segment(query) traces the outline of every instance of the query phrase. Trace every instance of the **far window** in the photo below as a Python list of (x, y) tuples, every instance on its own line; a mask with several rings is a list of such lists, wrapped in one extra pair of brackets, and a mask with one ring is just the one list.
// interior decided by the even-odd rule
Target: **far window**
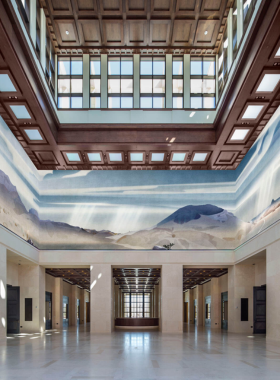
[(184, 79), (183, 72), (183, 57), (179, 57), (175, 56), (174, 58), (173, 56), (172, 73), (172, 88), (173, 108), (175, 108), (180, 109), (184, 107), (183, 102), (183, 81), (184, 83), (183, 77)]
[(91, 57), (90, 60), (90, 108), (100, 108), (101, 104), (101, 64), (100, 57)]
[(133, 108), (133, 57), (108, 57), (108, 108)]
[(137, 318), (150, 317), (150, 310), (151, 294), (149, 293), (124, 293), (123, 298), (124, 296), (124, 317), (127, 318)]

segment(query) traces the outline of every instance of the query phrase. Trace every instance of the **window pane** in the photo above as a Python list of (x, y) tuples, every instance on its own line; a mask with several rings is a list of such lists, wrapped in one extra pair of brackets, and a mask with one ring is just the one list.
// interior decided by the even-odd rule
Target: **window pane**
[(215, 108), (215, 97), (204, 97), (203, 100), (203, 108)]
[(215, 74), (215, 62), (213, 61), (204, 60), (203, 63), (203, 75), (214, 76)]
[(121, 62), (121, 75), (133, 75), (133, 62), (131, 58), (128, 60), (122, 59)]
[(70, 93), (70, 79), (58, 79), (58, 93)]
[(109, 97), (108, 100), (108, 108), (120, 108), (120, 97)]
[(191, 97), (191, 108), (202, 108), (202, 97)]
[(165, 60), (163, 58), (157, 59), (159, 58), (154, 58), (153, 63), (153, 75), (165, 75)]
[(108, 75), (120, 75), (120, 60), (119, 58), (116, 60), (109, 59), (108, 64)]
[(184, 108), (183, 107), (183, 98), (181, 97), (173, 97), (173, 108), (178, 109)]
[(202, 81), (203, 83), (202, 79), (191, 79), (191, 93), (202, 93)]
[(153, 79), (153, 92), (156, 93), (165, 93), (165, 80), (163, 79)]
[(143, 108), (152, 108), (152, 97), (141, 97), (140, 102), (140, 107)]
[(213, 79), (204, 79), (203, 82), (203, 93), (215, 93), (215, 80)]
[(100, 79), (90, 79), (90, 93), (100, 93)]
[(58, 97), (58, 108), (70, 108), (70, 97)]
[(120, 93), (120, 79), (108, 79), (108, 93)]
[(101, 65), (100, 60), (96, 61), (98, 60), (91, 60), (90, 65), (90, 74), (93, 75), (101, 75)]
[(131, 79), (121, 79), (121, 92), (124, 93), (133, 93), (133, 80)]
[(140, 75), (152, 75), (152, 62), (151, 58), (150, 60), (145, 60), (141, 59), (140, 66)]
[(173, 79), (173, 93), (183, 93), (183, 79)]
[(140, 92), (143, 93), (152, 93), (152, 79), (140, 79)]
[(122, 97), (121, 100), (121, 108), (133, 108), (133, 98), (131, 97)]
[(100, 97), (91, 97), (90, 100), (90, 107), (93, 108), (100, 108)]
[(82, 93), (83, 91), (83, 80), (81, 79), (71, 79), (71, 93)]
[(165, 98), (163, 97), (154, 97), (153, 100), (153, 108), (164, 108), (165, 106)]
[(173, 60), (173, 75), (183, 75), (183, 61), (179, 61)]
[(196, 61), (198, 60), (191, 60), (191, 75), (202, 75), (202, 61), (200, 60)]
[(83, 99), (82, 97), (71, 97), (71, 108), (81, 108), (83, 107), (82, 103)]
[(58, 64), (58, 75), (70, 75), (70, 62), (69, 58), (68, 60), (63, 60), (59, 59)]
[(72, 58), (71, 61), (71, 75), (82, 75), (83, 73), (83, 63), (82, 59), (77, 60)]

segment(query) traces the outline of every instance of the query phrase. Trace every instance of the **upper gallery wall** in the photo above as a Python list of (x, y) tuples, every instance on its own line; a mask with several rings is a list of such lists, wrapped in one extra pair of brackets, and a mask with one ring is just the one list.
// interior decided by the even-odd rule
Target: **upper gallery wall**
[(120, 171), (116, 172), (100, 171), (38, 171), (28, 159), (23, 149), (14, 137), (1, 117), (0, 122), (0, 221), (2, 225), (39, 248), (46, 249), (151, 249), (155, 246), (174, 243), (173, 249), (233, 249), (279, 220), (280, 200), (280, 109), (278, 109), (236, 171)]

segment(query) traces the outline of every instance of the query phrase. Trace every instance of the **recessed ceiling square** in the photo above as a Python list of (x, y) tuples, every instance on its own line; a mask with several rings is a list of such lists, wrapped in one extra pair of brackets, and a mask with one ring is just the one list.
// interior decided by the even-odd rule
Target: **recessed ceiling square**
[(66, 153), (67, 157), (69, 161), (70, 162), (79, 162), (81, 161), (80, 157), (78, 153), (74, 153), (75, 152), (71, 153)]
[(109, 158), (111, 162), (122, 162), (122, 153), (109, 153)]
[(249, 131), (249, 129), (236, 129), (232, 135), (230, 139), (230, 140), (235, 141), (243, 141), (247, 135)]
[(258, 117), (264, 106), (262, 105), (248, 105), (248, 106), (245, 112), (242, 117), (242, 119), (256, 119)]
[(195, 153), (193, 158), (192, 161), (195, 162), (204, 162), (207, 156), (207, 153)]
[(173, 153), (172, 160), (172, 162), (184, 162), (186, 154), (187, 153)]
[(151, 157), (151, 161), (153, 162), (157, 162), (165, 160), (164, 159), (164, 153), (152, 153)]
[(10, 105), (10, 107), (12, 110), (17, 119), (31, 119), (31, 117), (28, 111), (24, 105)]
[(35, 140), (40, 141), (38, 140), (43, 140), (43, 139), (40, 133), (37, 129), (26, 129), (24, 130), (30, 141), (31, 140)]
[(14, 86), (8, 74), (0, 74), (0, 92), (17, 92), (16, 88)]
[(265, 74), (261, 82), (258, 87), (256, 92), (273, 92), (280, 80), (280, 73), (278, 74)]
[(101, 162), (101, 157), (100, 153), (87, 153), (89, 161), (97, 162)]
[(143, 162), (143, 153), (130, 153), (130, 161), (133, 162)]

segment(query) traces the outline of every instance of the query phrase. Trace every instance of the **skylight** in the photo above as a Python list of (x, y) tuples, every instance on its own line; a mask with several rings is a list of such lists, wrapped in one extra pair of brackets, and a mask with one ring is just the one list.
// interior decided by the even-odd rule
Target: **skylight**
[(10, 105), (10, 107), (15, 115), (17, 119), (31, 119), (31, 117), (26, 108), (24, 105)]
[(275, 57), (280, 57), (280, 47), (279, 47), (276, 53)]
[(187, 153), (173, 153), (172, 162), (184, 162), (186, 154)]
[(249, 131), (249, 129), (236, 129), (233, 134), (231, 138), (229, 139), (232, 140), (243, 141), (247, 135)]
[(8, 74), (0, 74), (0, 92), (15, 92), (17, 91), (12, 82)]
[(133, 162), (143, 162), (143, 153), (130, 153), (130, 160)]
[(87, 153), (89, 161), (97, 162), (101, 162), (101, 157), (100, 153)]
[(66, 153), (68, 160), (73, 162), (77, 162), (81, 161), (80, 158), (79, 154), (77, 153)]
[(195, 162), (204, 162), (207, 156), (207, 153), (195, 153), (192, 161)]
[(277, 85), (278, 85), (280, 78), (280, 74), (265, 74), (259, 86), (258, 87), (257, 92), (273, 92)]
[(109, 153), (109, 157), (111, 162), (122, 162), (122, 153)]
[(40, 133), (37, 129), (26, 129), (24, 130), (26, 134), (30, 140), (34, 140), (38, 141), (39, 140), (43, 140), (43, 139)]
[(164, 153), (152, 153), (151, 160), (151, 161), (156, 162), (163, 161), (164, 159)]
[(262, 105), (249, 105), (246, 110), (243, 116), (242, 115), (242, 119), (256, 119), (260, 113), (264, 106)]

